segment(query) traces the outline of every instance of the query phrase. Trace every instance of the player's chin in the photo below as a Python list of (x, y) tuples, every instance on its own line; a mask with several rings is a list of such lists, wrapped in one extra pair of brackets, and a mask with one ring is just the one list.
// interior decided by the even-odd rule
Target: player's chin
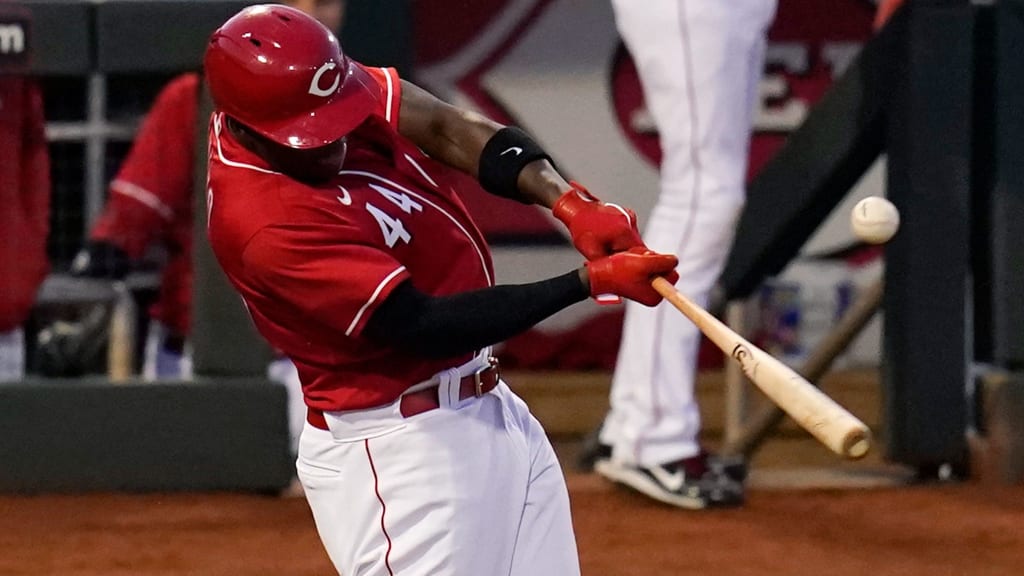
[(298, 180), (312, 184), (320, 184), (325, 183), (335, 177), (344, 165), (347, 149), (346, 143), (343, 139), (323, 147), (298, 151), (292, 154), (287, 160), (284, 171)]
[(335, 177), (341, 169), (344, 163), (342, 158), (337, 161), (326, 161), (320, 162), (312, 166), (308, 169), (309, 179), (315, 182), (321, 183), (325, 183)]

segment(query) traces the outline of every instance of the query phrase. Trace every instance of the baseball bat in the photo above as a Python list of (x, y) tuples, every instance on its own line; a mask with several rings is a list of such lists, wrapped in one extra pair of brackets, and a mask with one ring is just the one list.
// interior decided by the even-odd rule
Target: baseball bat
[[(869, 287), (854, 302), (838, 321), (835, 327), (819, 341), (815, 348), (811, 350), (802, 366), (795, 370), (810, 382), (817, 381), (826, 373), (833, 362), (861, 332), (864, 327), (880, 308), (884, 292), (883, 280), (879, 279)], [(785, 415), (780, 407), (769, 405), (750, 417), (750, 422), (736, 438), (724, 444), (720, 449), (723, 454), (744, 454), (749, 456), (763, 441), (768, 433), (781, 422)]]
[(124, 284), (119, 282), (114, 285), (115, 296), (110, 321), (108, 349), (108, 378), (114, 382), (125, 382), (130, 378), (133, 372), (135, 356), (135, 311), (134, 298), (130, 291)]
[(858, 459), (866, 455), (870, 447), (870, 431), (866, 425), (790, 368), (748, 341), (674, 288), (666, 279), (658, 277), (652, 281), (652, 286), (668, 301), (688, 318), (725, 353), (737, 361), (745, 374), (759, 389), (801, 426), (832, 451), (848, 459)]

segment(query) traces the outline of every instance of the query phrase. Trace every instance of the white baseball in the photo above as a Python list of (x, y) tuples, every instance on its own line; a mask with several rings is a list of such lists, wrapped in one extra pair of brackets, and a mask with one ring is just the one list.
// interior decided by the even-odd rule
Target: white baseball
[(851, 212), (851, 226), (854, 233), (860, 240), (873, 244), (881, 244), (889, 241), (898, 230), (900, 221), (899, 212), (891, 202), (884, 198), (876, 196), (870, 196), (859, 201)]

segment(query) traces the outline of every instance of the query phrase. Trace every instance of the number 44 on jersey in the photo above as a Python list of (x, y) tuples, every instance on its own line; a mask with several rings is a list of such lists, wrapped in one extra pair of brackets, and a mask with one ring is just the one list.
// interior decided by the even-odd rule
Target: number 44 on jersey
[[(401, 220), (391, 216), (372, 203), (367, 201), (366, 208), (379, 224), (386, 244), (389, 248), (393, 248), (399, 240), (408, 244), (411, 240), (411, 235), (405, 228)], [(422, 213), (422, 205), (416, 202), (407, 195), (375, 184), (370, 184), (371, 188), (379, 193), (382, 197), (401, 209), (406, 214), (411, 214), (414, 210)]]

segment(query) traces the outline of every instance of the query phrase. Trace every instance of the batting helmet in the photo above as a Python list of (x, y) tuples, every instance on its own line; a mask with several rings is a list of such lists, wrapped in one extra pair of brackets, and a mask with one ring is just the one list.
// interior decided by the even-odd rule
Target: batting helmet
[(380, 97), (379, 87), (366, 71), (343, 54), (335, 36), (314, 18), (297, 9), (280, 5), (258, 5), (245, 8), (227, 21), (212, 34), (204, 58), (205, 74), (216, 108), (274, 142), (296, 149), (314, 148), (334, 142), (355, 128), (373, 112)]

